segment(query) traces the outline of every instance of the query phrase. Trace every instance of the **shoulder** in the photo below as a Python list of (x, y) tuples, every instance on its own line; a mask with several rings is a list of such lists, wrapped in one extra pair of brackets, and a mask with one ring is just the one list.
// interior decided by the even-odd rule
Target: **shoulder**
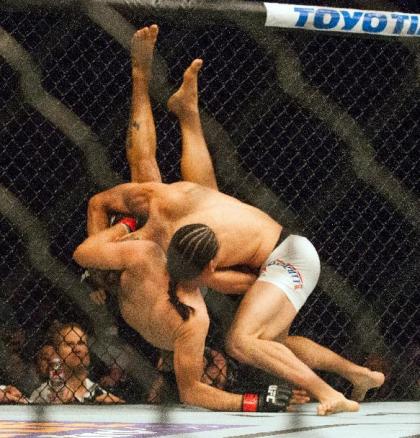
[(185, 181), (179, 181), (172, 183), (168, 184), (160, 183), (152, 183), (155, 185), (152, 188), (155, 190), (159, 190), (163, 192), (172, 193), (188, 193), (198, 191), (196, 192), (201, 192), (209, 190), (209, 189), (203, 186), (196, 183)]
[[(119, 255), (123, 269), (128, 275), (140, 275), (143, 280), (154, 278), (150, 276), (151, 272), (153, 274), (166, 272), (166, 256), (162, 248), (154, 242), (147, 240), (137, 240), (133, 241), (123, 241), (124, 247), (119, 250)], [(160, 279), (161, 275), (158, 276)]]
[(182, 325), (182, 330), (192, 330), (203, 329), (207, 330), (210, 324), (210, 320), (208, 312), (207, 307), (201, 294), (198, 288), (197, 288), (192, 291), (186, 291), (182, 286), (178, 286), (177, 294), (181, 302), (193, 308), (194, 310), (190, 315), (189, 319), (185, 321)]
[(152, 241), (148, 240), (137, 240), (131, 241), (124, 241), (126, 247), (127, 257), (131, 265), (145, 265), (156, 264), (157, 262), (166, 263), (166, 256), (162, 248), (156, 243)]
[(181, 192), (189, 193), (193, 193), (195, 192), (200, 193), (209, 191), (214, 190), (196, 183), (185, 181), (178, 181), (180, 182), (173, 183), (170, 185), (174, 188), (175, 188)]
[(164, 189), (167, 184), (156, 182), (136, 183), (126, 183), (116, 186), (113, 190), (109, 191), (117, 196), (121, 195), (125, 198), (126, 202), (132, 198), (141, 198), (153, 196), (156, 193)]
[(160, 203), (160, 207), (165, 211), (170, 212), (171, 215), (182, 216), (186, 214), (191, 210), (191, 206), (196, 207), (198, 202), (205, 200), (210, 193), (210, 189), (195, 183), (183, 181), (165, 185), (159, 192), (155, 192)]

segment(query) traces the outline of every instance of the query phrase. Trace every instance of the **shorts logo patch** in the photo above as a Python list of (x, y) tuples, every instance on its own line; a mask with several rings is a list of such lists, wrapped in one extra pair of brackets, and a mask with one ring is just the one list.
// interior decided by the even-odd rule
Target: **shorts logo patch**
[(294, 266), (279, 259), (277, 259), (268, 263), (266, 267), (265, 266), (262, 272), (266, 271), (268, 267), (273, 266), (279, 266), (284, 268), (294, 284), (294, 289), (301, 289), (303, 286), (303, 282), (302, 277), (300, 273)]

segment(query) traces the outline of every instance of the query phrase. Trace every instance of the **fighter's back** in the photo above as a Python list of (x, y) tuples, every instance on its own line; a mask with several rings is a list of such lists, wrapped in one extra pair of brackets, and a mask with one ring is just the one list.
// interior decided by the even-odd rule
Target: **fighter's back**
[(146, 229), (152, 230), (153, 237), (166, 250), (172, 236), (180, 226), (195, 223), (202, 223), (208, 225), (215, 233), (220, 243), (220, 247), (217, 257), (217, 262), (219, 267), (246, 264), (253, 267), (259, 267), (273, 249), (281, 230), (281, 226), (265, 213), (258, 209), (221, 192), (189, 182), (180, 182), (178, 183), (157, 185), (149, 205), (149, 219)]
[[(132, 263), (121, 274), (119, 299), (121, 313), (127, 323), (137, 331), (149, 342), (156, 347), (169, 351), (173, 349), (175, 339), (185, 324), (173, 305), (169, 301), (168, 289), (169, 285), (169, 278), (166, 271), (166, 258), (162, 249), (156, 244), (148, 241), (146, 247), (142, 241), (142, 252), (133, 256)], [(183, 301), (195, 309), (191, 318), (193, 323), (194, 318), (207, 318), (207, 309), (198, 289), (185, 294), (179, 294)]]

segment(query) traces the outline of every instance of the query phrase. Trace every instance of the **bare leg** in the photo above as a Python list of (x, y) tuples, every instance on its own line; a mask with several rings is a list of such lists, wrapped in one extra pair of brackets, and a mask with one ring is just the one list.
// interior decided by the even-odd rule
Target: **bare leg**
[(172, 95), (168, 101), (168, 107), (179, 119), (182, 137), (181, 175), (183, 180), (197, 183), (217, 190), (217, 185), (212, 162), (204, 137), (201, 124), (198, 106), (198, 74), (204, 61), (196, 58), (186, 70), (183, 77), (183, 83), (176, 93)]
[(149, 84), (151, 77), (154, 50), (158, 33), (158, 25), (153, 25), (139, 30), (134, 34), (131, 44), (132, 70), (132, 101), (126, 148), (127, 157), (131, 175), (131, 182), (138, 182), (161, 181), (161, 175), (156, 160), (156, 134), (149, 93)]
[(347, 360), (330, 350), (306, 338), (298, 336), (289, 336), (285, 341), (285, 345), (303, 362), (308, 365), (311, 369), (318, 369), (336, 373), (351, 382), (354, 386), (351, 397), (354, 400), (361, 401), (365, 398), (366, 392), (370, 389), (380, 387), (384, 382), (385, 377), (383, 373), (371, 371), (370, 369), (359, 366)]
[(273, 340), (278, 338), (280, 334), (285, 332), (295, 317), (297, 312), (284, 293), (277, 287), (269, 283), (257, 281), (244, 296), (236, 314), (227, 338), (227, 349), (230, 354), (241, 362), (248, 364), (285, 379), (304, 389), (319, 401), (318, 414), (323, 415), (345, 411), (357, 411), (359, 407), (358, 403), (347, 399), (339, 392), (335, 390), (319, 377), (286, 346)]

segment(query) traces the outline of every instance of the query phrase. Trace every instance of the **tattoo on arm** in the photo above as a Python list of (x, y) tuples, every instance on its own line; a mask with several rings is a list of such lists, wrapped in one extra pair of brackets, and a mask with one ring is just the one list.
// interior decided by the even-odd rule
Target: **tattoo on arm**
[[(133, 145), (132, 142), (132, 136), (131, 129), (128, 129), (126, 144), (127, 149), (131, 149)], [(133, 121), (131, 125), (131, 127), (137, 130), (137, 132), (140, 128), (140, 123), (136, 121)]]

